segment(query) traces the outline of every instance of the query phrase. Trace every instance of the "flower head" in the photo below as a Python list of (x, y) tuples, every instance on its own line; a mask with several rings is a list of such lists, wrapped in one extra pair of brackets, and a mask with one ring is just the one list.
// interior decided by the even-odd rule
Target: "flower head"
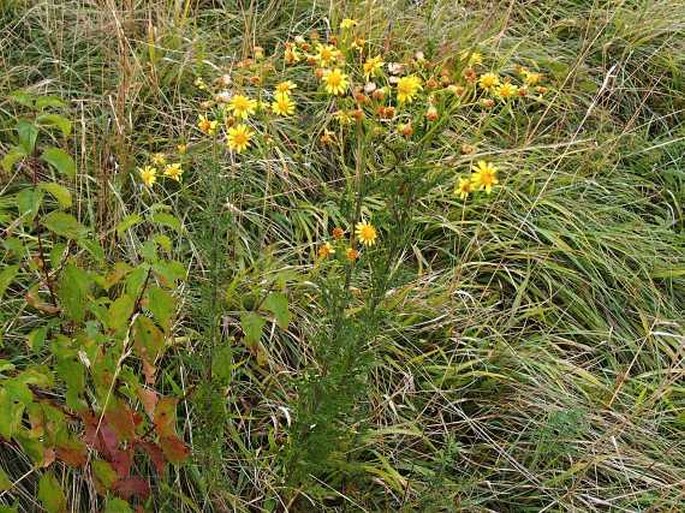
[(335, 248), (329, 243), (331, 242), (324, 242), (319, 248), (318, 253), (319, 257), (324, 258), (325, 258), (333, 254), (335, 254)]
[(473, 190), (473, 185), (471, 180), (466, 178), (459, 178), (458, 184), (455, 189), (455, 194), (458, 195), (461, 200), (465, 200), (468, 196)]
[(353, 28), (354, 27), (358, 24), (357, 20), (349, 18), (344, 18), (340, 24), (340, 28), (344, 30)]
[(287, 93), (277, 93), (274, 100), (271, 105), (272, 111), (276, 114), (282, 116), (289, 116), (294, 114), (295, 108), (295, 103)]
[(386, 64), (382, 61), (382, 57), (379, 55), (374, 57), (373, 57), (366, 60), (363, 65), (363, 71), (365, 79), (369, 81), (371, 77), (374, 77), (378, 75), (382, 69), (383, 65)]
[(425, 115), (427, 120), (432, 122), (437, 120), (439, 117), (439, 113), (436, 107), (432, 105), (427, 109), (427, 110)]
[(515, 85), (514, 85), (509, 82), (505, 82), (500, 85), (494, 90), (496, 96), (503, 100), (507, 100), (514, 97), (518, 95), (519, 88)]
[(481, 53), (474, 51), (473, 52), (465, 50), (460, 53), (460, 57), (463, 61), (467, 61), (467, 66), (471, 67), (482, 64), (483, 60), (483, 57)]
[(317, 53), (315, 56), (315, 60), (323, 67), (327, 67), (331, 65), (338, 60), (339, 60), (342, 55), (338, 49), (331, 45), (323, 45), (319, 44), (317, 47)]
[(256, 112), (257, 104), (256, 100), (251, 99), (243, 95), (237, 94), (232, 97), (227, 106), (227, 110), (233, 114), (238, 119), (247, 119), (248, 117)]
[(346, 257), (349, 261), (354, 262), (359, 256), (359, 251), (354, 248), (350, 247), (346, 249)]
[(157, 173), (157, 169), (153, 167), (148, 165), (138, 169), (141, 179), (146, 186), (151, 187), (156, 181)]
[(497, 169), (493, 164), (484, 160), (479, 160), (476, 166), (472, 167), (473, 172), (471, 179), (473, 188), (481, 190), (485, 190), (487, 194), (490, 194), (494, 185), (499, 183), (496, 175)]
[(207, 135), (215, 135), (218, 124), (217, 120), (209, 120), (205, 115), (200, 115), (197, 125), (200, 131)]
[(357, 238), (362, 245), (369, 246), (373, 246), (376, 242), (378, 236), (376, 228), (371, 224), (365, 221), (362, 221), (356, 224), (355, 234)]
[(325, 85), (325, 88), (328, 93), (334, 95), (340, 95), (344, 94), (346, 89), (348, 86), (348, 80), (347, 75), (342, 72), (339, 68), (334, 68), (336, 69), (324, 71), (322, 79)]
[(406, 102), (411, 103), (418, 93), (422, 88), (421, 79), (415, 75), (410, 75), (399, 79), (397, 83), (397, 98), (400, 104)]
[(167, 165), (164, 169), (163, 174), (167, 177), (176, 181), (180, 181), (182, 177), (183, 171), (180, 163), (174, 163)]
[(478, 81), (479, 88), (489, 91), (496, 87), (500, 84), (500, 80), (499, 76), (495, 73), (487, 72), (480, 77)]
[(335, 227), (332, 231), (332, 235), (334, 239), (339, 240), (343, 238), (344, 236), (345, 231), (340, 227)]
[(278, 84), (275, 89), (276, 93), (285, 93), (287, 94), (291, 92), (298, 87), (297, 86), (293, 81), (287, 80)]
[(254, 134), (246, 124), (238, 124), (228, 129), (228, 134), (227, 145), (230, 149), (239, 153), (247, 149)]
[(156, 166), (161, 166), (165, 164), (166, 164), (166, 157), (164, 153), (156, 153), (151, 156), (151, 159), (152, 163)]

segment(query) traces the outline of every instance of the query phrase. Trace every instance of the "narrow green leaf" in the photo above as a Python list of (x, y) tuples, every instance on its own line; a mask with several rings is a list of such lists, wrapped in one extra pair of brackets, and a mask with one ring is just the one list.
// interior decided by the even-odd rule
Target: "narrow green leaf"
[(58, 481), (51, 472), (47, 472), (40, 478), (39, 485), (38, 497), (41, 502), (48, 513), (67, 513), (67, 501)]
[(0, 164), (5, 172), (9, 173), (13, 168), (15, 164), (26, 156), (26, 153), (23, 148), (19, 146), (13, 147), (4, 155)]
[(58, 114), (51, 113), (49, 114), (42, 114), (36, 118), (37, 123), (42, 126), (55, 127), (59, 129), (65, 137), (69, 136), (72, 130), (72, 125), (71, 121), (64, 117)]
[(20, 267), (17, 265), (13, 265), (7, 267), (0, 272), (0, 300), (3, 297), (5, 292), (14, 279)]
[(53, 166), (58, 172), (70, 178), (74, 178), (76, 171), (75, 163), (72, 157), (65, 151), (61, 149), (53, 147), (45, 149), (41, 156), (41, 159)]
[(19, 142), (25, 153), (28, 155), (32, 154), (35, 148), (38, 132), (38, 128), (31, 122), (27, 120), (19, 120), (16, 127), (19, 138)]
[(271, 292), (265, 301), (264, 305), (266, 309), (273, 313), (280, 328), (285, 330), (288, 326), (291, 316), (288, 307), (288, 301), (285, 294), (278, 292)]
[(26, 107), (33, 108), (34, 104), (35, 96), (32, 94), (24, 90), (15, 90), (8, 95), (9, 99)]
[(248, 345), (256, 344), (260, 340), (263, 328), (266, 323), (266, 320), (255, 312), (246, 312), (241, 315), (241, 320), (240, 320), (242, 329), (245, 335), (245, 340)]
[(71, 239), (79, 239), (85, 236), (88, 230), (71, 215), (63, 212), (55, 211), (44, 217), (42, 222), (45, 227), (56, 234)]
[(53, 196), (57, 201), (61, 208), (69, 208), (72, 204), (72, 197), (70, 191), (65, 187), (59, 184), (54, 182), (44, 183), (39, 184), (39, 187)]

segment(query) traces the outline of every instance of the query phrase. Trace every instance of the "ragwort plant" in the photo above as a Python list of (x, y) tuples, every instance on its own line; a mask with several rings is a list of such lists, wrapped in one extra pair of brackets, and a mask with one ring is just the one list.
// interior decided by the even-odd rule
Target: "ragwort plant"
[[(321, 166), (323, 175), (343, 185), (328, 237), (316, 241), (309, 254), (314, 263), (304, 275), (289, 285), (311, 283), (319, 298), (321, 311), (310, 341), (314, 357), (295, 382), (297, 397), (291, 411), (287, 407), (288, 437), (276, 444), (286, 485), (294, 491), (290, 503), (296, 503), (301, 485), (323, 478), (335, 487), (364, 468), (353, 463), (368, 457), (358, 446), (367, 416), (361, 399), (368, 391), (368, 374), (378, 361), (374, 344), (393, 312), (386, 299), (395, 287), (406, 285), (408, 277), (400, 270), (412, 251), (421, 199), (431, 190), (448, 185), (463, 217), (468, 201), (484, 202), (500, 184), (500, 165), (482, 156), (476, 159), (470, 131), (496, 112), (516, 117), (516, 109), (540, 106), (547, 91), (541, 71), (514, 64), (495, 69), (475, 47), (457, 54), (417, 52), (409, 56), (382, 47), (378, 41), (369, 41), (356, 20), (346, 18), (326, 38), (315, 32), (294, 38), (268, 52), (262, 47), (253, 47), (252, 55), (223, 69), (218, 65), (198, 68), (194, 83), (198, 113), (195, 126), (181, 130), (192, 135), (166, 154), (153, 154), (149, 162), (138, 169), (140, 181), (153, 190), (160, 179), (178, 181), (194, 168), (199, 175), (192, 185), (205, 191), (212, 232), (205, 254), (210, 266), (207, 306), (210, 330), (207, 338), (205, 404), (197, 409), (209, 416), (202, 424), (208, 466), (221, 452), (221, 426), (211, 420), (219, 417), (235, 363), (231, 346), (241, 340), (259, 363), (267, 358), (262, 339), (268, 319), (274, 318), (280, 329), (287, 330), (291, 316), (288, 306), (288, 280), (266, 279), (242, 301), (220, 291), (236, 279), (225, 253), (236, 252), (234, 205), (238, 203), (249, 172), (270, 160), (300, 159), (297, 125), (304, 122), (308, 128), (309, 161)], [(444, 154), (445, 145), (458, 142), (464, 163), (455, 170)], [(228, 311), (239, 311), (240, 333), (224, 334)], [(225, 370), (219, 378), (211, 376), (217, 357)], [(324, 497), (328, 492), (323, 486), (319, 491)]]

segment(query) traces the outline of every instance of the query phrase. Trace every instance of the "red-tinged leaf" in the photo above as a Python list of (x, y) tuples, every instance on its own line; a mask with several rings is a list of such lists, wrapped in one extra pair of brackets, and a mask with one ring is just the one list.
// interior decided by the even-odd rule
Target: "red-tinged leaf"
[(150, 418), (152, 418), (158, 401), (158, 397), (157, 393), (153, 390), (140, 386), (137, 391), (137, 394), (142, 404), (145, 411)]
[(155, 382), (156, 368), (153, 364), (149, 363), (147, 359), (142, 360), (143, 369), (143, 373), (145, 377), (145, 383), (148, 385), (153, 385)]
[(162, 476), (165, 474), (166, 463), (167, 461), (163, 452), (161, 448), (156, 444), (152, 442), (142, 441), (138, 442), (138, 446), (142, 448), (148, 455), (159, 475)]
[(189, 450), (183, 441), (175, 435), (161, 436), (159, 443), (164, 455), (169, 462), (173, 464), (181, 464), (189, 456)]
[(132, 440), (135, 436), (135, 424), (132, 411), (124, 402), (119, 402), (104, 415), (104, 420), (116, 434), (119, 441), (127, 441)]
[(116, 433), (110, 428), (104, 418), (99, 424), (99, 417), (89, 412), (84, 412), (82, 416), (85, 428), (84, 439), (89, 446), (104, 454), (109, 460), (113, 453), (117, 451), (119, 443)]
[(46, 448), (43, 453), (43, 457), (42, 466), (43, 468), (47, 468), (49, 466), (54, 462), (56, 458), (56, 454), (54, 449), (52, 448)]
[(112, 466), (117, 473), (120, 478), (126, 478), (130, 475), (130, 471), (132, 464), (132, 449), (127, 449), (123, 450), (118, 450), (110, 455), (109, 460)]
[(81, 441), (72, 439), (67, 442), (56, 447), (56, 454), (57, 458), (72, 467), (77, 468), (83, 467), (86, 463), (87, 459), (87, 448)]
[(176, 417), (176, 409), (177, 401), (175, 398), (167, 397), (163, 397), (158, 402), (154, 412), (154, 417), (153, 419), (157, 433), (161, 436), (175, 435)]
[(150, 493), (150, 488), (147, 481), (140, 477), (126, 477), (128, 478), (120, 479), (113, 484), (112, 489), (118, 496), (127, 500), (133, 497), (138, 497), (143, 500), (147, 499)]

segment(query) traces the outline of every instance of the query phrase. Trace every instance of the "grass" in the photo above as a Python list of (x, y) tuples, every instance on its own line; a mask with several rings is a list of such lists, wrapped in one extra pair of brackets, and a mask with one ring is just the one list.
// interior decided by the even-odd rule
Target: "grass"
[[(154, 232), (142, 225), (117, 232), (128, 216), (167, 212), (179, 219), (183, 230), (163, 229), (171, 242), (168, 257), (183, 263), (188, 280), (173, 293), (178, 300), (173, 328), (153, 388), (180, 398), (177, 429), (192, 450), (189, 459), (160, 478), (145, 459), (135, 463), (153, 489), (145, 511), (682, 511), (685, 506), (685, 324), (685, 3), (680, 1), (402, 2), (249, 2), (161, 0), (112, 2), (6, 0), (0, 7), (0, 153), (8, 151), (19, 108), (5, 98), (20, 87), (65, 99), (75, 128), (68, 142), (79, 172), (69, 186), (74, 202), (71, 212), (95, 233), (109, 260), (141, 264)], [(287, 39), (336, 26), (346, 15), (358, 19), (368, 39), (389, 47), (397, 60), (409, 59), (418, 50), (445, 60), (464, 49), (479, 48), (495, 69), (514, 63), (541, 68), (550, 88), (539, 105), (488, 112), (475, 102), (453, 112), (432, 145), (402, 147), (396, 168), (406, 167), (409, 179), (399, 182), (368, 140), (323, 151), (316, 141), (331, 119), (325, 97), (307, 99), (300, 123), (268, 125), (274, 144), (235, 161), (197, 138), (194, 126), (201, 101), (193, 82), (199, 75), (209, 82), (262, 45), (268, 54)], [(24, 298), (36, 278), (27, 264), (23, 279), (0, 298), (0, 358), (20, 368), (55, 361), (49, 353), (27, 350), (26, 336), (42, 319)], [(348, 226), (359, 210), (381, 227), (377, 256), (350, 274), (317, 263), (316, 250), (334, 226)], [(0, 465), (13, 485), (0, 494), (0, 504), (16, 505), (18, 511), (42, 511), (36, 496), (41, 473), (16, 444), (0, 438)], [(154, 151), (169, 151), (187, 140), (193, 147), (190, 169), (180, 186), (142, 188), (135, 171)], [(71, 511), (100, 511), (104, 507), (88, 471), (71, 469), (59, 462), (53, 464)], [(465, 203), (453, 194), (456, 179), (481, 157), (499, 163), (501, 183), (490, 196), (474, 196)], [(245, 312), (260, 312), (272, 291), (284, 292), (291, 318), (285, 329), (271, 313), (255, 343), (246, 332)], [(0, 229), (8, 228), (20, 175), (0, 172)], [(412, 200), (394, 210), (389, 194), (402, 195), (409, 186)], [(292, 71), (297, 84), (312, 83), (310, 70)], [(463, 143), (475, 146), (475, 155), (460, 151)], [(0, 271), (12, 261), (0, 255)]]

